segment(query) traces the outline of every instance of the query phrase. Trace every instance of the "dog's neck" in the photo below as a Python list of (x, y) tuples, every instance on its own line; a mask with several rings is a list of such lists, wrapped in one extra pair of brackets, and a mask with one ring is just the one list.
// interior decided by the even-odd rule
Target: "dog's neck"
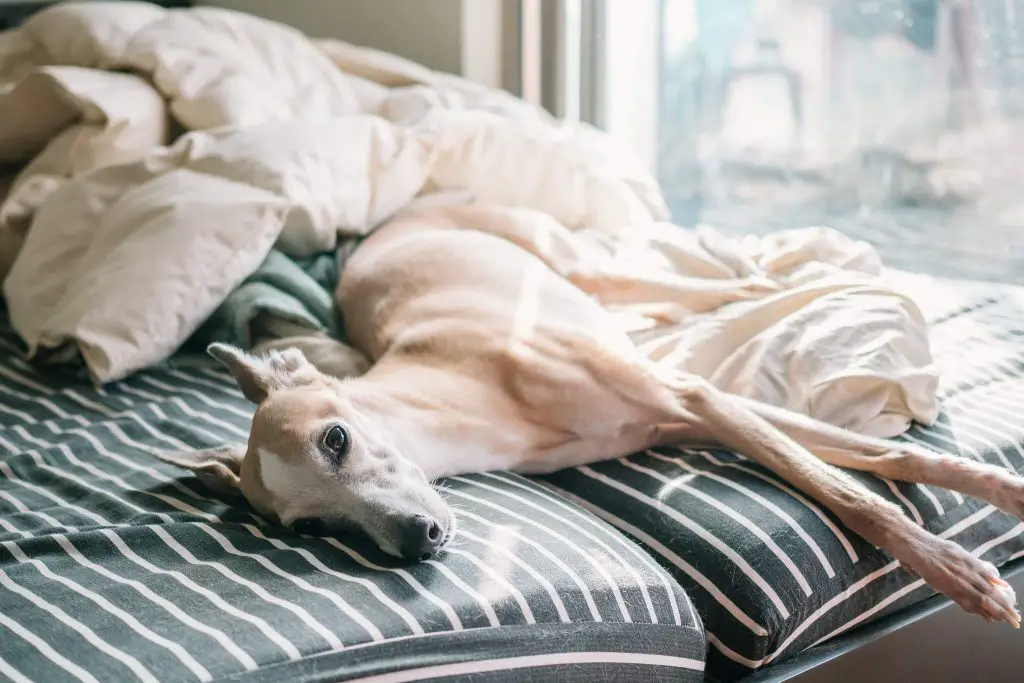
[[(429, 479), (509, 467), (509, 463), (501, 448), (495, 448), (492, 426), (474, 418), (475, 412), (465, 409), (457, 397), (461, 395), (457, 387), (446, 387), (446, 391), (433, 393), (439, 383), (457, 381), (451, 374), (420, 366), (389, 367), (379, 364), (364, 376), (344, 381), (345, 397), (364, 420), (382, 433), (400, 455), (416, 464)], [(446, 401), (438, 401), (438, 395), (446, 396)]]

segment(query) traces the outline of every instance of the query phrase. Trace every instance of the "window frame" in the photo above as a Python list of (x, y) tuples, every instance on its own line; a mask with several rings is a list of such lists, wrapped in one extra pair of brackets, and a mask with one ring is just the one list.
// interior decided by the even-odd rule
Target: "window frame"
[(662, 41), (661, 18), (665, 0), (629, 2), (609, 0), (513, 0), (507, 3), (505, 37), (512, 48), (506, 52), (516, 65), (506, 69), (504, 87), (527, 101), (540, 105), (560, 119), (591, 124), (622, 140), (635, 151), (646, 168), (656, 173), (659, 124)]

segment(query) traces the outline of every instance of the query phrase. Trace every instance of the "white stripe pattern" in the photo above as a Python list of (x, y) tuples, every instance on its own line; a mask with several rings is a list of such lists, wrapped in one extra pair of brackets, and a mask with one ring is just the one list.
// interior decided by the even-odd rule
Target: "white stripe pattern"
[(819, 545), (801, 525), (787, 512), (759, 494), (737, 483), (717, 474), (695, 468), (682, 459), (665, 456), (652, 450), (644, 453), (650, 457), (665, 462), (685, 470), (689, 473), (702, 476), (739, 492), (744, 496), (773, 512), (776, 516), (783, 520), (801, 539), (813, 553), (830, 579), (835, 576), (835, 571), (831, 564)]
[[(571, 506), (557, 496), (545, 493), (532, 486), (528, 486), (518, 481), (505, 477), (500, 478), (494, 473), (481, 473), (481, 477), (499, 479), (506, 484), (527, 491), (591, 526), (606, 533), (626, 550), (644, 566), (657, 571), (657, 566), (652, 557), (639, 548), (636, 544), (616, 533), (601, 526), (596, 517), (585, 514), (579, 505)], [(667, 575), (662, 577), (661, 584), (668, 597), (673, 616), (672, 623), (682, 625), (678, 602), (674, 594), (678, 588)], [(540, 479), (537, 483), (545, 488), (557, 493), (558, 488)], [(691, 605), (690, 616), (693, 624), (699, 623)], [(621, 560), (632, 569), (633, 565), (624, 558)], [(639, 582), (641, 577), (637, 576)]]
[(662, 514), (666, 515), (686, 529), (706, 542), (717, 551), (726, 557), (769, 598), (783, 619), (789, 619), (790, 612), (776, 591), (750, 563), (738, 553), (705, 528), (684, 515), (653, 497), (639, 491), (617, 480), (599, 473), (589, 466), (577, 468), (586, 476), (602, 483), (640, 502)]
[(0, 656), (0, 676), (4, 677), (12, 683), (32, 683), (32, 681)]
[(640, 472), (664, 484), (658, 493), (658, 500), (663, 500), (667, 495), (676, 490), (683, 491), (717, 511), (727, 516), (759, 539), (780, 562), (795, 579), (805, 595), (811, 595), (812, 591), (810, 585), (803, 574), (793, 561), (766, 532), (757, 526), (748, 518), (712, 497), (684, 483), (681, 478), (672, 479), (652, 469), (638, 465), (630, 460), (623, 460), (621, 464), (626, 467), (635, 471)]
[[(0, 542), (0, 546), (12, 554), (19, 563), (31, 565), (47, 578), (63, 585), (93, 602), (103, 610), (127, 624), (129, 628), (148, 640), (170, 651), (201, 681), (208, 681), (212, 678), (208, 670), (197, 662), (192, 655), (179, 645), (155, 633), (140, 622), (137, 618), (114, 605), (102, 596), (88, 589), (81, 584), (68, 578), (54, 574), (43, 562), (28, 557), (15, 541)], [(142, 665), (132, 658), (128, 658), (139, 666), (140, 671)]]
[[(617, 580), (609, 574), (603, 564), (595, 560), (593, 555), (574, 543), (566, 536), (554, 530), (547, 526), (520, 514), (514, 512), (508, 508), (469, 494), (462, 490), (450, 489), (449, 494), (468, 500), (491, 509), (496, 510), (515, 520), (528, 525), (548, 535), (573, 549), (586, 563), (590, 564), (605, 581), (613, 594), (621, 615), (624, 621), (631, 622), (632, 618), (625, 604)], [(589, 604), (594, 604), (591, 592), (581, 580), (578, 584), (583, 588)]]
[(8, 629), (31, 645), (46, 659), (64, 670), (75, 678), (84, 683), (99, 683), (99, 681), (87, 671), (72, 662), (58, 652), (40, 637), (0, 611), (0, 625)]
[(191, 628), (204, 634), (217, 641), (225, 650), (239, 661), (247, 671), (255, 670), (257, 666), (256, 662), (225, 633), (200, 622), (183, 611), (171, 601), (157, 594), (146, 585), (138, 581), (119, 576), (103, 566), (91, 561), (82, 554), (66, 536), (59, 534), (51, 536), (67, 554), (79, 564), (117, 583), (130, 586), (140, 593), (150, 601), (162, 607), (175, 618)]
[(452, 480), (460, 482), (469, 486), (482, 488), (486, 490), (504, 495), (530, 508), (547, 517), (552, 517), (565, 524), (591, 541), (615, 558), (624, 567), (628, 567), (631, 574), (636, 580), (648, 609), (648, 613), (652, 623), (658, 623), (658, 617), (645, 581), (625, 560), (621, 555), (602, 540), (576, 523), (561, 516), (549, 509), (528, 500), (523, 496), (505, 491), (498, 487), (490, 485), (465, 477), (453, 477)]
[(158, 679), (133, 656), (119, 649), (112, 646), (77, 619), (71, 616), (67, 612), (18, 584), (11, 579), (7, 572), (0, 570), (0, 586), (13, 593), (19, 595), (29, 601), (36, 607), (49, 613), (60, 622), (78, 633), (89, 643), (108, 656), (118, 661), (128, 668), (138, 679), (146, 683), (157, 683)]
[(704, 671), (704, 662), (690, 658), (672, 657), (661, 655), (644, 655), (629, 653), (605, 652), (575, 652), (549, 655), (533, 655), (441, 665), (354, 679), (350, 679), (350, 683), (408, 683), (414, 681), (428, 681), (436, 678), (489, 673), (499, 671), (546, 667), (570, 667), (574, 668), (597, 664), (607, 666), (611, 665), (654, 666), (700, 671)]
[[(19, 360), (0, 359), (0, 421), (0, 568), (32, 565), (42, 562), (57, 585), (94, 593), (98, 581), (129, 591), (139, 601), (140, 613), (128, 613), (111, 598), (91, 615), (65, 615), (100, 637), (91, 620), (105, 613), (128, 635), (117, 643), (154, 675), (149, 662), (170, 662), (203, 680), (199, 652), (187, 663), (142, 616), (159, 609), (178, 628), (210, 638), (225, 652), (219, 662), (243, 670), (302, 657), (314, 650), (342, 655), (354, 649), (441, 633), (477, 632), (479, 627), (555, 621), (682, 623), (677, 588), (650, 556), (654, 556), (699, 600), (717, 672), (760, 667), (862, 623), (891, 605), (928, 594), (915, 580), (840, 526), (817, 504), (757, 466), (731, 454), (669, 449), (552, 476), (542, 489), (526, 479), (490, 474), (451, 481), (461, 533), (448, 553), (414, 568), (400, 567), (354, 540), (298, 537), (208, 492), (193, 479), (149, 458), (153, 453), (243, 441), (252, 411), (222, 370), (199, 366), (142, 373), (103, 392), (39, 374)], [(935, 358), (950, 369), (940, 390), (949, 413), (936, 425), (911, 429), (908, 440), (1021, 470), (1024, 465), (1024, 338), (998, 329), (1024, 321), (1024, 296), (1008, 297), (979, 306), (967, 305), (936, 326)], [(1024, 526), (953, 492), (858, 475), (920, 522), (997, 563), (1022, 552)], [(92, 667), (111, 654), (82, 648), (71, 661), (45, 646), (37, 621), (11, 624), (0, 625), (53, 666), (80, 680), (98, 680)], [(0, 675), (32, 677), (33, 670), (0, 645)], [(645, 544), (645, 552), (607, 533), (604, 522)], [(42, 592), (17, 574), (25, 600), (43, 600)], [(978, 360), (985, 344), (1001, 344), (992, 361)], [(151, 646), (142, 660), (130, 643)], [(46, 611), (63, 630), (77, 630)], [(508, 661), (502, 654), (483, 661)]]
[[(230, 386), (211, 392), (222, 379), (186, 378), (179, 372), (137, 376), (102, 393), (88, 388), (50, 389), (33, 401), (31, 383), (46, 386), (26, 367), (15, 371), (28, 382), (14, 383), (11, 396), (24, 416), (0, 412), (0, 453), (10, 451), (12, 459), (0, 461), (0, 546), (0, 568), (14, 561), (38, 568), (43, 580), (76, 592), (97, 605), (96, 615), (66, 615), (68, 629), (92, 633), (75, 652), (74, 663), (37, 644), (40, 637), (20, 623), (11, 637), (31, 644), (35, 655), (80, 680), (103, 680), (91, 670), (113, 648), (141, 663), (151, 678), (169, 675), (167, 665), (152, 669), (149, 662), (172, 661), (195, 680), (208, 680), (225, 667), (250, 672), (265, 664), (301, 659), (312, 647), (322, 652), (345, 653), (347, 644), (387, 643), (399, 638), (465, 630), (463, 620), (482, 611), (485, 625), (539, 624), (541, 613), (558, 623), (645, 619), (646, 623), (679, 623), (679, 589), (669, 590), (668, 600), (652, 597), (654, 588), (674, 586), (664, 571), (640, 550), (601, 527), (600, 523), (522, 479), (494, 475), (485, 482), (461, 481), (457, 487), (475, 499), (462, 501), (469, 515), (454, 546), (437, 559), (408, 569), (375, 562), (340, 540), (294, 536), (212, 495), (193, 479), (148, 457), (156, 452), (243, 439), (251, 410)], [(503, 523), (519, 524), (540, 512), (546, 538), (562, 537), (577, 557), (563, 559), (525, 536), (505, 536)], [(110, 646), (92, 623), (103, 613), (135, 637)], [(33, 678), (25, 659), (10, 659), (0, 642), (0, 676)], [(643, 595), (641, 612), (630, 613), (619, 590), (623, 577)], [(206, 638), (224, 654), (190, 650), (171, 632)], [(34, 586), (21, 585), (25, 598), (39, 602), (44, 594)], [(265, 606), (298, 618), (286, 625)], [(135, 653), (136, 641), (150, 644), (144, 660)], [(121, 607), (129, 593), (139, 611)], [(116, 602), (104, 596), (116, 587), (121, 598)], [(261, 546), (251, 552), (242, 537)], [(271, 592), (268, 578), (279, 579)], [(161, 630), (147, 625), (158, 619)]]

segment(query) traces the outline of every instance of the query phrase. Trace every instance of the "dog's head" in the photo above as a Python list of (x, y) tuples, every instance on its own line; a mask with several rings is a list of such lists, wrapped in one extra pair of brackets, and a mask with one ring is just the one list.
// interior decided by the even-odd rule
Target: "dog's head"
[(370, 536), (384, 552), (407, 560), (426, 559), (442, 547), (454, 534), (454, 515), (418, 466), (399, 452), (379, 422), (353, 402), (352, 380), (343, 381), (320, 373), (297, 348), (275, 351), (257, 357), (230, 346), (214, 343), (208, 351), (230, 369), (245, 397), (256, 404), (247, 449), (229, 447), (186, 453), (164, 454), (160, 458), (195, 472), (206, 484), (222, 492), (239, 490), (260, 513), (289, 526), (327, 534), (355, 527)]

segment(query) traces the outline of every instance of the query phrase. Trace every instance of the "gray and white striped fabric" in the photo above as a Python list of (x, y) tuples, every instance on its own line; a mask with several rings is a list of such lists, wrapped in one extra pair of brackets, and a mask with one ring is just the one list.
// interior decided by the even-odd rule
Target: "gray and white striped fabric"
[(188, 474), (155, 460), (151, 453), (245, 440), (251, 410), (224, 373), (208, 364), (180, 359), (99, 392), (72, 377), (37, 372), (17, 358), (16, 338), (4, 324), (0, 329), (0, 681), (174, 681), (468, 681), (485, 672), (494, 681), (701, 681), (705, 646), (701, 625), (684, 592), (654, 560), (608, 525), (524, 478), (508, 475), (467, 476), (448, 483), (450, 498), (459, 509), (460, 534), (453, 547), (438, 560), (410, 567), (393, 562), (360, 538), (309, 538), (261, 521), (243, 502), (219, 499)]
[[(708, 673), (720, 680), (732, 680), (934, 594), (887, 555), (846, 531), (835, 518), (762, 467), (728, 452), (684, 451), (670, 448), (553, 475), (547, 480), (559, 493), (587, 508), (643, 544), (688, 591), (704, 621), (709, 642)], [(915, 283), (931, 326), (932, 348), (943, 375), (941, 391), (944, 413), (935, 425), (910, 429), (905, 439), (958, 455), (1024, 472), (1024, 288), (941, 280)], [(898, 504), (917, 522), (998, 565), (1024, 554), (1024, 523), (985, 504), (939, 488), (885, 481), (867, 474), (854, 475), (868, 487)]]

